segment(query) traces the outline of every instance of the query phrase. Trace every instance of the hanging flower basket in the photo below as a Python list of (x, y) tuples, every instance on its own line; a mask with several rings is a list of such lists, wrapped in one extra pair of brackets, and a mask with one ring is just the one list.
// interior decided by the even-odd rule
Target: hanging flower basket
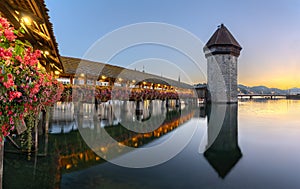
[(33, 50), (30, 44), (21, 41), (16, 38), (19, 31), (15, 30), (8, 22), (5, 18), (0, 17), (0, 142), (7, 136), (16, 130), (19, 134), (25, 131), (31, 135), (32, 121), (25, 123), (24, 120), (32, 119), (32, 116), (36, 117), (39, 112), (47, 106), (53, 105), (57, 100), (61, 98), (61, 94), (63, 90), (63, 86), (59, 83), (49, 74), (42, 68), (38, 68), (38, 59), (41, 55), (39, 50)]

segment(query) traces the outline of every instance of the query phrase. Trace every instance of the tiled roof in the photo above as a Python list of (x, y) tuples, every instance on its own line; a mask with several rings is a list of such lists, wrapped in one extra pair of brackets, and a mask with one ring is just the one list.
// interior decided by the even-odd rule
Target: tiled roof
[(236, 47), (241, 50), (243, 48), (240, 45), (227, 28), (222, 24), (221, 24), (212, 36), (208, 41), (206, 45), (204, 45), (208, 48), (215, 46), (222, 45), (220, 46), (228, 45)]

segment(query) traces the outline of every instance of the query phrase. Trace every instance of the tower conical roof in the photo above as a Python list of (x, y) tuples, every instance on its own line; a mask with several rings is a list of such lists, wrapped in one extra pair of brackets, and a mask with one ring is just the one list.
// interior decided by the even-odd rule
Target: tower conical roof
[(205, 46), (208, 48), (213, 47), (211, 46), (216, 46), (220, 45), (221, 46), (228, 45), (237, 47), (240, 51), (242, 48), (240, 45), (230, 32), (225, 26), (224, 24), (221, 24), (209, 40)]

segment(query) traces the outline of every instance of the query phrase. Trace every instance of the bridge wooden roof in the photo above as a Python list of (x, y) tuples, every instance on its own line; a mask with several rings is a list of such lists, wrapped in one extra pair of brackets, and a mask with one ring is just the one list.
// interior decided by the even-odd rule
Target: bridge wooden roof
[[(17, 29), (23, 27), (25, 31), (25, 34), (19, 36), (20, 39), (29, 41), (35, 49), (38, 49), (44, 52), (43, 60), (42, 62), (47, 70), (56, 70), (63, 71), (63, 67), (60, 61), (59, 56), (58, 45), (55, 38), (53, 30), (53, 26), (49, 19), (48, 10), (46, 7), (44, 0), (0, 0), (0, 14), (8, 19), (11, 24)], [(30, 18), (31, 22), (26, 24), (25, 17)]]
[(138, 82), (144, 81), (153, 83), (172, 86), (182, 88), (193, 88), (191, 85), (166, 78), (151, 74), (133, 70), (117, 66), (107, 64), (93, 61), (70, 57), (60, 57), (65, 71), (61, 76), (65, 76), (67, 77), (74, 76), (82, 74), (86, 74), (90, 78), (97, 80), (103, 75), (107, 77), (116, 79), (121, 78), (126, 81), (130, 81), (134, 80)]

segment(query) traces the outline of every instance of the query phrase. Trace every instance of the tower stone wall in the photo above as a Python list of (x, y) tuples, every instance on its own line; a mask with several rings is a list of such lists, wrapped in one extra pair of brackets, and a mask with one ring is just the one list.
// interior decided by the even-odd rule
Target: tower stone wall
[(211, 95), (211, 99), (209, 99), (213, 102), (223, 102), (228, 103), (226, 102), (236, 103), (237, 101), (237, 57), (230, 55), (225, 55), (216, 55), (208, 57), (207, 60), (208, 90), (209, 90)]

